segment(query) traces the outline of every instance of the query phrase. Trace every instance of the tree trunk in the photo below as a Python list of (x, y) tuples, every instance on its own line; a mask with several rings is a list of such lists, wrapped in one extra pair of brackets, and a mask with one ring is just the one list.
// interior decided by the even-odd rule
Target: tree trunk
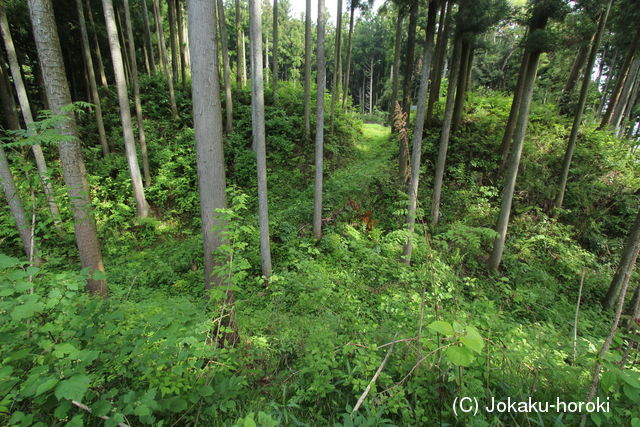
[(467, 85), (470, 68), (471, 68), (472, 52), (471, 42), (463, 40), (460, 69), (458, 75), (458, 80), (452, 122), (452, 131), (456, 132), (461, 125), (464, 106), (466, 95)]
[(178, 82), (179, 62), (180, 62), (176, 44), (177, 35), (176, 26), (176, 15), (175, 0), (168, 0), (168, 15), (170, 38), (171, 67), (173, 82), (175, 86)]
[(630, 96), (632, 92), (632, 87), (634, 86), (640, 67), (640, 58), (633, 61), (618, 101), (613, 113), (610, 123), (615, 130), (619, 130), (626, 106), (629, 101)]
[(520, 70), (518, 74), (518, 79), (515, 88), (509, 115), (503, 136), (501, 146), (501, 162), (499, 168), (498, 175), (502, 175), (507, 165), (509, 155), (509, 151), (512, 141), (516, 126), (516, 122), (523, 95), (523, 88), (525, 83), (525, 79), (528, 68), (529, 54), (527, 50), (523, 54)]
[(639, 211), (635, 221), (631, 228), (623, 250), (619, 265), (614, 276), (602, 303), (605, 308), (612, 308), (617, 299), (621, 289), (623, 287), (625, 280), (628, 280), (637, 259), (640, 248), (640, 213)]
[(182, 4), (180, 0), (176, 0), (176, 20), (178, 40), (178, 55), (180, 59), (180, 73), (181, 79), (182, 89), (185, 93), (187, 91), (186, 70), (186, 48), (184, 44), (184, 30), (183, 21)]
[(440, 26), (442, 27), (442, 33), (439, 33), (435, 51), (434, 64), (432, 72), (432, 82), (428, 100), (427, 111), (426, 124), (429, 128), (433, 123), (433, 117), (435, 104), (439, 101), (442, 76), (444, 71), (446, 59), (446, 54), (451, 23), (451, 17), (453, 1), (446, 1), (446, 11), (444, 3), (441, 12)]
[(133, 70), (132, 77), (136, 115), (143, 167), (144, 178), (146, 187), (151, 186), (151, 179), (149, 163), (144, 126), (143, 113), (141, 102), (139, 82), (138, 81), (135, 49), (129, 5), (129, 0), (124, 0), (125, 20), (128, 37), (128, 51)]
[(271, 258), (269, 234), (267, 184), (265, 136), (264, 99), (263, 65), (261, 49), (262, 41), (261, 8), (260, 0), (250, 0), (250, 23), (252, 80), (252, 119), (253, 143), (256, 148), (258, 193), (260, 233), (260, 246), (262, 270), (262, 274), (268, 278), (271, 276)]
[(279, 54), (278, 49), (278, 43), (279, 39), (278, 30), (278, 0), (274, 0), (273, 15), (273, 50), (272, 54), (273, 64), (273, 88), (274, 98), (277, 98), (277, 94), (279, 75), (279, 67), (278, 58)]
[(104, 268), (91, 205), (90, 191), (86, 177), (74, 114), (63, 109), (71, 103), (69, 88), (67, 83), (59, 40), (51, 0), (28, 0), (33, 31), (48, 98), (53, 113), (66, 116), (67, 120), (61, 122), (58, 126), (61, 133), (72, 137), (61, 141), (58, 145), (63, 172), (73, 215), (76, 239), (82, 267), (89, 269), (90, 274), (87, 283), (87, 288), (90, 293), (107, 296), (107, 284), (105, 279), (93, 278), (95, 272), (104, 272)]
[[(4, 8), (0, 6), (0, 31), (3, 37), (9, 63), (11, 73), (25, 124), (28, 129), (34, 122), (30, 105), (17, 56)], [(55, 200), (53, 188), (49, 180), (49, 173), (45, 158), (40, 144), (33, 144), (32, 148), (37, 168), (52, 218), (58, 231), (62, 231), (59, 210)]]
[(97, 61), (98, 72), (100, 76), (101, 84), (103, 87), (107, 88), (108, 86), (103, 59), (101, 52), (100, 46), (97, 35), (97, 31), (92, 13), (90, 0), (86, 0), (86, 4), (89, 20), (90, 26), (93, 31), (92, 32), (93, 43)]
[(340, 86), (342, 82), (341, 77), (342, 72), (341, 57), (342, 22), (342, 0), (337, 0), (336, 32), (335, 48), (334, 55), (334, 68), (332, 85), (332, 89), (330, 119), (330, 131), (333, 135), (335, 119), (334, 121), (336, 99), (340, 96)]
[(225, 121), (225, 129), (228, 134), (233, 130), (233, 110), (231, 86), (231, 73), (228, 49), (228, 42), (223, 0), (217, 0), (218, 8), (218, 21), (220, 32), (224, 73), (225, 105), (226, 120)]
[(599, 129), (602, 129), (609, 124), (610, 124), (613, 113), (617, 105), (629, 71), (634, 55), (640, 44), (640, 28), (639, 26), (625, 58), (625, 60), (619, 72), (616, 80), (616, 84), (612, 93), (605, 113), (600, 124)]
[(242, 71), (242, 87), (246, 86), (247, 80), (247, 68), (246, 64), (245, 35), (244, 30), (242, 33), (242, 48), (241, 53), (242, 57), (241, 61)]
[(156, 27), (156, 31), (158, 35), (158, 41), (161, 61), (160, 61), (167, 79), (169, 88), (170, 102), (172, 117), (174, 120), (178, 120), (178, 115), (176, 102), (173, 81), (167, 62), (167, 57), (160, 14), (159, 0), (153, 0), (153, 5)]
[(343, 89), (342, 107), (343, 111), (346, 107), (349, 90), (349, 80), (351, 68), (352, 54), (353, 28), (354, 30), (354, 18), (355, 6), (352, 0), (350, 10), (350, 17), (348, 35), (347, 55)]
[(456, 86), (462, 60), (462, 36), (458, 34), (455, 41), (454, 50), (452, 54), (452, 65), (450, 69), (446, 103), (442, 128), (439, 145), (439, 150), (437, 158), (431, 209), (432, 217), (431, 222), (432, 226), (437, 225), (440, 217), (440, 204), (441, 192), (448, 147), (453, 114)]
[(562, 167), (559, 191), (554, 203), (554, 216), (562, 206), (568, 178), (569, 171), (585, 106), (591, 80), (591, 71), (593, 68), (608, 16), (613, 0), (609, 0), (605, 10), (601, 15), (599, 20), (598, 27), (589, 52), (583, 79), (581, 86), (577, 108), (575, 113), (571, 131), (567, 145)]
[[(560, 96), (560, 111), (566, 114), (568, 110), (567, 106), (570, 102), (573, 91), (579, 78), (580, 72), (583, 68), (587, 59), (587, 55), (589, 52), (589, 41), (583, 41), (578, 50), (567, 79)], [(586, 72), (590, 72), (587, 67)], [(591, 78), (590, 74), (588, 78)]]
[(426, 29), (426, 40), (422, 65), (420, 85), (418, 95), (418, 102), (415, 123), (412, 140), (411, 177), (408, 194), (409, 198), (407, 220), (407, 228), (409, 232), (409, 236), (403, 250), (404, 262), (409, 264), (411, 260), (412, 248), (412, 240), (411, 236), (414, 231), (416, 216), (417, 201), (422, 149), (422, 136), (424, 128), (424, 123), (426, 115), (426, 107), (429, 82), (429, 77), (434, 47), (435, 26), (437, 9), (437, 4), (433, 1), (429, 3), (427, 24)]
[(121, 48), (119, 43), (112, 0), (102, 0), (103, 7), (111, 54), (117, 90), (126, 153), (132, 184), (133, 193), (136, 204), (137, 217), (148, 217), (149, 209), (145, 196), (142, 180), (138, 163), (127, 89), (127, 85), (125, 80)]
[(407, 122), (410, 122), (410, 109), (412, 102), (412, 91), (413, 77), (414, 59), (415, 43), (417, 20), (419, 5), (418, 0), (411, 0), (411, 3), (409, 15), (409, 22), (407, 46), (407, 51), (404, 66), (403, 79), (403, 101), (402, 103), (403, 111), (407, 113)]
[[(392, 119), (396, 102), (398, 98), (399, 82), (399, 72), (401, 56), (402, 38), (402, 30), (403, 16), (400, 9), (398, 9), (398, 15), (396, 20), (394, 44), (394, 58), (392, 68), (392, 91), (389, 109), (389, 121), (392, 122)], [(400, 158), (407, 158), (409, 153), (402, 153), (402, 149), (401, 147)], [(400, 174), (402, 176), (406, 176), (401, 167)], [(407, 163), (401, 161), (401, 165)]]
[(4, 149), (0, 146), (0, 182), (4, 194), (13, 217), (27, 258), (31, 258), (35, 251), (35, 246), (32, 242), (29, 223), (27, 219), (21, 199), (16, 188), (15, 184)]
[(268, 38), (268, 34), (265, 34), (265, 40), (264, 44), (265, 54), (265, 69), (269, 70), (269, 73), (265, 74), (265, 83), (268, 84), (269, 82), (269, 75), (271, 70), (269, 66), (269, 48), (268, 50), (269, 45)]
[(148, 9), (147, 5), (146, 0), (142, 0), (142, 12), (144, 27), (144, 41), (146, 45), (152, 74), (156, 72), (156, 66), (153, 47), (151, 40), (151, 31), (149, 23), (148, 14)]
[(13, 130), (17, 130), (20, 129), (20, 123), (14, 98), (13, 97), (5, 66), (4, 58), (0, 57), (0, 100), (3, 112), (2, 116), (5, 128)]
[(493, 250), (490, 258), (488, 261), (488, 267), (493, 270), (497, 270), (500, 264), (504, 248), (517, 176), (527, 127), (531, 101), (533, 93), (540, 54), (539, 52), (529, 52), (529, 58), (527, 62), (527, 71), (522, 91), (522, 99), (519, 106), (519, 110), (510, 158), (506, 174), (499, 217), (496, 227), (496, 231), (498, 235), (495, 240)]
[(304, 112), (305, 134), (305, 141), (309, 141), (310, 137), (310, 102), (311, 80), (311, 34), (311, 0), (306, 0), (305, 25), (305, 58), (304, 81)]
[(618, 62), (619, 56), (614, 51), (613, 60), (609, 68), (603, 89), (597, 106), (596, 115), (598, 116), (602, 116), (605, 104), (606, 104), (607, 96), (612, 81), (616, 66)]
[[(119, 8), (114, 5), (114, 13), (116, 24), (116, 32), (119, 38), (120, 47), (126, 51), (127, 42), (125, 34), (125, 29), (123, 25)], [(129, 61), (128, 55), (125, 54), (124, 56), (121, 56), (123, 60), (123, 64), (125, 73), (125, 81), (127, 86), (131, 85), (131, 80), (132, 70), (131, 65)]]
[(374, 67), (374, 63), (373, 56), (370, 61), (370, 65), (369, 86), (369, 113), (372, 114), (373, 112), (372, 107), (373, 109), (373, 83)]
[(91, 93), (91, 98), (95, 106), (96, 121), (98, 129), (100, 141), (103, 153), (105, 157), (109, 154), (109, 148), (106, 137), (106, 134), (103, 121), (100, 97), (98, 91), (90, 49), (88, 34), (85, 21), (82, 0), (76, 0), (76, 5), (78, 14), (79, 24), (81, 32), (83, 54), (87, 65), (87, 71)]
[(325, 6), (324, 0), (318, 0), (317, 48), (317, 86), (316, 109), (316, 129), (315, 152), (315, 178), (314, 201), (313, 224), (313, 232), (316, 239), (322, 238), (322, 209), (323, 187), (323, 150), (324, 128), (324, 95), (326, 83), (325, 54)]
[(241, 24), (242, 21), (241, 16), (240, 0), (235, 0), (235, 15), (236, 37), (236, 85), (239, 88), (244, 87), (244, 82), (242, 78), (244, 73), (242, 57), (244, 39), (243, 41), (243, 34)]

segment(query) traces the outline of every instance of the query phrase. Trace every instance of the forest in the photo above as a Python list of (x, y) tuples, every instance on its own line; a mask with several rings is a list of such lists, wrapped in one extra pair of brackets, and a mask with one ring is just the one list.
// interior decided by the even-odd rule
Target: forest
[(435, 426), (640, 426), (640, 272), (635, 268), (640, 245), (640, 2), (631, 0), (0, 0), (0, 407), (2, 426)]

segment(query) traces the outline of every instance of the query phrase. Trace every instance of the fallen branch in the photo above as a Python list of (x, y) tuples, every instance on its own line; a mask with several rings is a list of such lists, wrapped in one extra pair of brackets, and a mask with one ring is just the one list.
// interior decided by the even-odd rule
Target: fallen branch
[[(72, 404), (77, 407), (91, 414), (92, 414), (92, 409), (80, 402), (73, 400), (72, 399)], [(119, 426), (117, 427), (129, 427), (129, 425), (124, 423), (119, 422), (117, 425)], [(111, 419), (107, 416), (97, 416), (100, 418), (104, 420), (108, 420)]]
[(371, 380), (365, 390), (360, 397), (357, 402), (353, 409), (352, 414), (356, 412), (360, 407), (364, 401), (368, 394), (372, 386), (376, 381), (384, 368), (392, 352), (396, 342), (393, 341), (384, 359)]

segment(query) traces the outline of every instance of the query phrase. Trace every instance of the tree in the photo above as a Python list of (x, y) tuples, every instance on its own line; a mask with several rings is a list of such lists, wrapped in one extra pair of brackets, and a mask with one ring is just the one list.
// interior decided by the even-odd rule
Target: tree
[(153, 47), (151, 40), (151, 33), (148, 16), (148, 9), (147, 5), (146, 0), (142, 0), (142, 4), (141, 5), (144, 28), (144, 40), (148, 54), (150, 64), (151, 72), (155, 74), (156, 68), (155, 59)]
[[(10, 31), (4, 7), (0, 7), (0, 31), (3, 37), (5, 48), (9, 62), (10, 69), (25, 124), (28, 128), (33, 124), (34, 120), (32, 114), (31, 108), (22, 76), (21, 71), (12, 37)], [(49, 173), (43, 151), (39, 144), (33, 144), (32, 150), (49, 209), (57, 229), (61, 231), (61, 226), (59, 210), (54, 195), (53, 188), (49, 180)]]
[(112, 0), (102, 0), (106, 25), (111, 53), (114, 74), (116, 82), (123, 135), (127, 160), (132, 183), (132, 188), (136, 206), (137, 216), (144, 218), (148, 216), (149, 212), (149, 207), (146, 200), (141, 176), (137, 157), (127, 89), (120, 43), (118, 39), (115, 17)]
[(28, 259), (32, 259), (35, 252), (35, 245), (30, 230), (29, 223), (27, 219), (23, 204), (16, 187), (15, 183), (4, 148), (0, 144), (0, 184), (15, 222), (18, 233), (22, 243), (23, 248)]
[(426, 126), (432, 126), (434, 106), (440, 97), (440, 89), (444, 65), (446, 58), (446, 53), (449, 37), (452, 8), (454, 2), (449, 0), (445, 0), (442, 5), (438, 29), (438, 36), (434, 56), (431, 78), (431, 83), (427, 108)]
[(305, 54), (304, 77), (304, 111), (305, 133), (305, 140), (309, 141), (310, 135), (310, 102), (311, 80), (311, 4), (311, 0), (306, 0), (305, 27)]
[(169, 33), (170, 42), (171, 62), (171, 68), (173, 81), (174, 85), (178, 83), (178, 74), (180, 65), (180, 60), (179, 55), (177, 51), (177, 42), (176, 19), (176, 13), (175, 0), (168, 0), (168, 11)]
[(331, 134), (334, 130), (334, 122), (335, 106), (336, 100), (340, 95), (341, 76), (342, 72), (341, 57), (342, 23), (342, 0), (337, 0), (336, 29), (336, 34), (334, 58), (334, 66), (332, 86), (331, 106), (330, 118), (331, 124), (330, 123)]
[(255, 147), (257, 162), (257, 171), (260, 235), (260, 246), (262, 273), (267, 278), (271, 276), (271, 259), (269, 233), (268, 208), (266, 164), (265, 133), (263, 68), (261, 45), (262, 45), (261, 7), (260, 0), (250, 0), (250, 29), (251, 47), (252, 115), (253, 143)]
[(422, 148), (422, 136), (424, 128), (424, 123), (426, 115), (426, 107), (432, 56), (433, 56), (435, 29), (437, 6), (436, 2), (432, 0), (429, 4), (428, 9), (428, 17), (426, 29), (426, 38), (419, 91), (416, 117), (412, 140), (411, 177), (408, 194), (409, 194), (409, 199), (407, 219), (407, 226), (409, 233), (409, 237), (404, 247), (403, 254), (405, 263), (409, 264), (411, 260), (412, 246), (411, 234), (414, 232), (417, 203), (418, 187), (420, 176), (420, 163)]
[[(405, 60), (403, 70), (403, 100), (402, 105), (403, 111), (407, 113), (408, 121), (410, 117), (410, 109), (412, 102), (413, 73), (414, 65), (415, 42), (416, 34), (417, 20), (419, 8), (419, 0), (409, 0), (409, 21), (407, 45)], [(408, 158), (409, 153), (401, 153), (401, 158), (406, 157)]]
[(91, 205), (90, 194), (74, 115), (68, 108), (71, 98), (64, 68), (61, 51), (51, 0), (29, 0), (28, 2), (33, 31), (48, 99), (53, 113), (64, 116), (65, 120), (60, 122), (58, 129), (67, 138), (59, 143), (58, 147), (65, 181), (73, 215), (76, 240), (80, 256), (81, 266), (89, 269), (90, 274), (87, 280), (87, 288), (90, 293), (107, 296), (107, 282), (97, 274), (105, 272)]
[(125, 23), (127, 31), (128, 41), (128, 51), (130, 60), (132, 67), (132, 74), (131, 79), (133, 87), (139, 140), (141, 149), (141, 153), (143, 165), (143, 171), (146, 187), (151, 186), (151, 178), (144, 125), (143, 114), (140, 93), (140, 86), (138, 81), (138, 77), (135, 45), (134, 40), (129, 5), (129, 0), (124, 0), (123, 6), (125, 11)]
[(317, 86), (316, 109), (316, 129), (315, 152), (315, 177), (314, 200), (313, 227), (313, 232), (316, 239), (322, 238), (322, 219), (323, 175), (323, 150), (324, 128), (324, 95), (326, 83), (325, 54), (325, 48), (324, 44), (326, 15), (325, 12), (324, 0), (318, 0), (317, 48)]
[(609, 0), (599, 19), (598, 27), (590, 49), (581, 87), (577, 108), (574, 114), (574, 118), (571, 131), (567, 145), (560, 176), (561, 176), (558, 194), (554, 202), (554, 208), (556, 211), (562, 207), (565, 192), (571, 163), (583, 114), (585, 108), (591, 77), (591, 71), (593, 68), (596, 56), (605, 27), (608, 16), (613, 0)]
[(178, 42), (178, 55), (180, 59), (180, 72), (181, 78), (182, 90), (186, 92), (187, 88), (186, 67), (187, 69), (187, 50), (184, 44), (184, 29), (183, 20), (182, 3), (180, 0), (176, 0), (176, 19)]
[(235, 0), (235, 15), (236, 37), (236, 54), (237, 58), (236, 65), (236, 87), (244, 87), (246, 81), (246, 74), (244, 58), (244, 33), (241, 25), (242, 19), (241, 13), (240, 0)]
[(222, 0), (217, 0), (218, 22), (220, 33), (222, 51), (224, 78), (225, 104), (226, 119), (225, 122), (225, 128), (227, 132), (231, 132), (233, 129), (233, 108), (231, 88), (231, 73), (229, 56), (225, 14), (224, 9), (224, 5)]
[(92, 10), (90, 4), (90, 0), (86, 0), (86, 7), (88, 14), (90, 26), (92, 30), (92, 36), (97, 62), (98, 69), (102, 86), (106, 88), (108, 87), (108, 84), (104, 64), (99, 42), (97, 37), (98, 33), (94, 20)]
[(277, 93), (279, 74), (279, 69), (278, 58), (279, 54), (278, 49), (278, 43), (279, 39), (278, 30), (278, 0), (274, 0), (273, 13), (273, 42), (272, 63), (273, 71), (272, 69), (273, 80), (272, 84), (273, 88), (274, 97), (277, 97)]
[(167, 78), (169, 90), (170, 102), (172, 116), (173, 120), (178, 119), (178, 115), (173, 82), (168, 68), (166, 50), (163, 33), (160, 11), (159, 0), (153, 0), (153, 5), (157, 36), (158, 34), (159, 56), (161, 59), (161, 65)]
[(635, 221), (631, 228), (624, 247), (618, 267), (606, 294), (601, 304), (606, 308), (611, 309), (617, 300), (620, 293), (621, 289), (626, 287), (640, 250), (640, 210)]

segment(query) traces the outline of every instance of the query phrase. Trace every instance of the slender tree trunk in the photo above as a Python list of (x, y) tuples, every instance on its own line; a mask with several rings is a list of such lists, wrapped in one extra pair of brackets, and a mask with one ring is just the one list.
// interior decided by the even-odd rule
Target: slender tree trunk
[(419, 6), (418, 0), (411, 0), (409, 15), (409, 22), (407, 46), (407, 51), (404, 66), (403, 79), (403, 101), (402, 103), (403, 111), (407, 113), (407, 122), (410, 118), (410, 109), (412, 102), (413, 71), (414, 65), (415, 42), (417, 21)]
[(265, 134), (264, 99), (263, 65), (261, 49), (262, 43), (261, 7), (260, 0), (250, 0), (251, 57), (252, 77), (252, 113), (253, 143), (256, 148), (258, 193), (260, 233), (260, 245), (262, 272), (267, 278), (271, 276), (271, 258), (269, 234), (268, 207), (266, 161)]
[[(392, 117), (394, 112), (395, 104), (398, 100), (399, 80), (399, 72), (401, 56), (402, 38), (402, 25), (404, 17), (400, 9), (397, 10), (398, 15), (396, 20), (394, 44), (394, 58), (392, 68), (392, 91), (389, 109), (389, 121), (392, 122)], [(408, 162), (404, 161), (403, 163), (402, 159), (407, 159), (409, 153), (403, 153), (401, 148), (400, 154), (401, 162), (400, 160), (401, 167), (400, 174), (402, 177), (406, 175), (406, 171), (403, 171), (402, 166)]]
[(90, 192), (86, 177), (75, 119), (73, 113), (62, 109), (71, 103), (69, 88), (67, 83), (51, 0), (28, 0), (33, 31), (48, 98), (54, 114), (64, 115), (68, 118), (57, 126), (63, 134), (72, 137), (61, 141), (58, 146), (66, 185), (73, 215), (76, 239), (82, 267), (89, 269), (90, 275), (87, 281), (88, 292), (105, 296), (107, 292), (106, 280), (93, 278), (95, 272), (104, 272), (104, 268), (91, 205)]
[(314, 201), (313, 226), (313, 232), (316, 239), (322, 238), (322, 209), (323, 187), (323, 150), (324, 128), (324, 95), (326, 84), (325, 53), (325, 23), (326, 19), (325, 10), (325, 4), (324, 0), (318, 0), (317, 48), (317, 88), (316, 111), (316, 130), (315, 153), (315, 178)]
[[(123, 25), (119, 8), (114, 5), (114, 12), (116, 24), (116, 31), (119, 38), (120, 47), (126, 51), (127, 42), (125, 34), (125, 29)], [(132, 84), (131, 81), (132, 69), (129, 60), (128, 56), (120, 54), (123, 60), (124, 69), (125, 73), (125, 81), (128, 86)]]
[(332, 85), (332, 89), (330, 119), (330, 132), (333, 133), (334, 129), (335, 119), (334, 121), (336, 99), (340, 96), (341, 75), (342, 71), (341, 58), (342, 23), (342, 0), (337, 0), (336, 32), (335, 48), (334, 55), (334, 68)]
[(174, 85), (178, 83), (179, 62), (180, 62), (176, 44), (177, 35), (176, 26), (176, 15), (175, 0), (168, 0), (168, 12), (169, 30), (170, 42), (171, 64), (171, 68)]
[(409, 232), (409, 237), (403, 249), (404, 262), (409, 264), (411, 260), (412, 248), (412, 236), (415, 226), (417, 201), (422, 149), (422, 136), (424, 128), (424, 123), (426, 115), (426, 107), (429, 82), (429, 77), (434, 47), (435, 26), (437, 9), (437, 4), (433, 1), (429, 3), (427, 24), (426, 29), (426, 40), (422, 65), (420, 85), (418, 95), (417, 115), (416, 116), (412, 140), (411, 177), (408, 194), (409, 198), (407, 220), (407, 228)]
[(638, 256), (638, 252), (640, 249), (640, 213), (639, 211), (635, 221), (631, 228), (623, 250), (619, 265), (614, 276), (602, 303), (605, 308), (612, 308), (617, 299), (625, 280), (629, 278)]
[(635, 35), (616, 80), (616, 84), (612, 93), (606, 110), (602, 118), (599, 128), (602, 129), (609, 124), (610, 124), (612, 116), (620, 98), (634, 55), (640, 44), (640, 27), (638, 27)]
[(244, 86), (243, 83), (242, 76), (244, 72), (243, 68), (243, 62), (241, 57), (243, 50), (243, 34), (241, 24), (242, 21), (241, 14), (240, 0), (235, 0), (235, 15), (236, 37), (236, 51), (237, 55), (236, 66), (236, 85), (239, 89)]
[(562, 206), (568, 179), (569, 171), (582, 119), (591, 80), (591, 71), (593, 68), (608, 16), (613, 0), (609, 0), (605, 10), (600, 17), (597, 30), (590, 49), (581, 86), (577, 109), (575, 113), (572, 127), (564, 157), (558, 194), (554, 203), (554, 215)]
[(151, 73), (156, 73), (156, 66), (153, 47), (151, 40), (151, 31), (149, 23), (148, 14), (148, 9), (147, 5), (146, 0), (142, 0), (141, 6), (144, 26), (144, 40), (148, 54), (151, 69)]
[(304, 80), (304, 112), (305, 134), (305, 141), (309, 141), (310, 137), (310, 102), (311, 80), (311, 33), (311, 0), (306, 0), (305, 27), (305, 57)]
[(88, 34), (84, 14), (82, 2), (81, 0), (76, 0), (76, 5), (78, 14), (81, 33), (83, 54), (87, 65), (87, 71), (91, 93), (91, 98), (95, 106), (96, 121), (98, 129), (99, 137), (103, 153), (105, 157), (109, 154), (109, 148), (106, 137), (106, 134), (103, 121), (100, 96), (99, 97), (90, 49)]
[(463, 40), (460, 69), (458, 75), (458, 80), (452, 122), (452, 131), (456, 132), (459, 128), (461, 124), (466, 94), (468, 77), (468, 73), (471, 67), (472, 51), (471, 42)]
[(94, 49), (97, 61), (98, 72), (100, 76), (101, 85), (106, 88), (108, 87), (108, 83), (106, 75), (101, 51), (100, 46), (97, 35), (97, 31), (94, 20), (92, 11), (91, 6), (90, 0), (86, 0), (87, 14), (89, 18), (89, 21), (92, 32), (93, 43), (95, 48)]
[(163, 49), (164, 43), (164, 36), (161, 41), (160, 35), (162, 30), (162, 21), (160, 13), (160, 6), (157, 0), (152, 0), (152, 8), (154, 19), (155, 28), (158, 54), (158, 61), (162, 72), (164, 72), (167, 78), (169, 77), (168, 68), (166, 63), (167, 61), (165, 49)]
[(159, 0), (153, 0), (153, 4), (156, 27), (156, 31), (158, 35), (158, 41), (160, 53), (159, 55), (161, 59), (161, 65), (167, 78), (169, 89), (170, 102), (172, 117), (174, 120), (178, 119), (178, 115), (176, 102), (173, 81), (167, 62), (167, 57), (160, 14)]
[(519, 110), (509, 164), (506, 172), (504, 188), (502, 194), (501, 208), (496, 229), (498, 235), (495, 240), (493, 250), (490, 258), (488, 261), (488, 267), (495, 271), (500, 265), (504, 248), (517, 176), (527, 127), (531, 101), (532, 97), (540, 54), (539, 52), (529, 52), (529, 56), (526, 75), (522, 93), (522, 99), (519, 106)]
[(269, 81), (269, 75), (271, 70), (269, 66), (269, 49), (268, 34), (265, 34), (264, 48), (265, 50), (265, 69), (270, 71), (269, 72), (265, 74), (264, 79), (266, 84), (268, 85)]
[(273, 70), (273, 88), (274, 98), (277, 98), (277, 94), (279, 75), (279, 63), (278, 59), (279, 55), (278, 46), (279, 39), (278, 30), (278, 0), (274, 0), (273, 13), (273, 50), (272, 54)]
[(597, 106), (596, 115), (598, 116), (602, 116), (606, 102), (609, 89), (613, 80), (613, 76), (615, 72), (615, 68), (618, 62), (619, 56), (614, 51), (613, 60), (609, 68), (603, 89)]
[(186, 64), (186, 48), (184, 42), (184, 27), (183, 22), (182, 3), (180, 0), (176, 0), (176, 20), (178, 40), (178, 55), (180, 59), (180, 70), (182, 89), (185, 93), (187, 91)]
[(145, 197), (144, 190), (137, 157), (127, 89), (127, 85), (124, 76), (124, 70), (121, 49), (119, 43), (112, 0), (102, 0), (104, 12), (106, 27), (108, 35), (115, 78), (116, 82), (125, 147), (126, 155), (128, 163), (132, 184), (133, 193), (136, 204), (137, 217), (147, 217), (149, 213), (149, 208)]
[(242, 58), (241, 56), (242, 76), (242, 87), (246, 86), (247, 80), (247, 68), (246, 64), (245, 35), (244, 30), (242, 33), (242, 48), (241, 52)]
[[(11, 73), (18, 97), (19, 103), (25, 124), (28, 129), (34, 122), (30, 105), (17, 56), (4, 8), (0, 6), (0, 31), (3, 37), (9, 63)], [(49, 174), (46, 162), (41, 146), (35, 143), (32, 148), (38, 172), (42, 183), (48, 206), (56, 228), (58, 231), (62, 231), (59, 210), (55, 200), (53, 188), (49, 180)]]
[(30, 258), (35, 251), (35, 246), (32, 242), (30, 230), (29, 222), (25, 213), (24, 206), (16, 188), (15, 184), (4, 149), (0, 146), (0, 182), (4, 194), (13, 217), (27, 258)]
[(369, 113), (372, 114), (373, 112), (373, 87), (374, 65), (374, 61), (373, 56), (370, 61), (370, 65), (369, 86)]
[(349, 92), (349, 81), (351, 69), (352, 53), (353, 32), (354, 26), (354, 21), (355, 7), (352, 1), (350, 9), (350, 16), (348, 36), (347, 49), (347, 55), (343, 89), (342, 107), (343, 111), (346, 107), (347, 100)]
[(598, 73), (595, 80), (595, 86), (598, 91), (600, 91), (600, 88), (601, 82), (604, 66), (605, 60), (607, 57), (608, 50), (609, 46), (605, 45), (603, 52), (600, 58), (598, 69)]
[(498, 174), (502, 175), (507, 165), (508, 157), (516, 126), (516, 122), (523, 95), (523, 89), (528, 68), (529, 54), (527, 50), (523, 54), (520, 70), (518, 74), (518, 78), (515, 89), (509, 115), (503, 136), (501, 146), (501, 152), (502, 154)]
[(140, 88), (138, 80), (135, 47), (132, 28), (132, 23), (129, 6), (129, 0), (124, 0), (125, 20), (128, 37), (128, 51), (133, 70), (132, 75), (132, 80), (134, 95), (137, 122), (138, 126), (138, 133), (142, 156), (144, 180), (147, 187), (151, 185), (151, 179), (148, 155), (146, 141), (144, 126), (143, 113), (140, 94)]
[[(566, 81), (560, 96), (560, 111), (564, 113), (568, 111), (568, 105), (571, 100), (571, 96), (578, 80), (580, 73), (584, 66), (588, 56), (590, 43), (587, 41), (582, 42), (578, 50)], [(588, 72), (588, 69), (584, 71)]]
[(610, 122), (613, 128), (618, 131), (623, 118), (625, 109), (628, 102), (640, 68), (640, 58), (633, 61), (621, 93), (617, 104), (615, 108)]
[(218, 22), (220, 30), (220, 36), (221, 40), (224, 75), (225, 103), (225, 114), (226, 112), (225, 129), (228, 134), (233, 130), (233, 110), (231, 86), (231, 71), (228, 50), (228, 43), (223, 0), (217, 0), (218, 8)]
[(443, 29), (441, 34), (439, 34), (436, 46), (433, 71), (432, 74), (432, 81), (427, 108), (426, 126), (430, 127), (433, 123), (433, 117), (435, 104), (439, 101), (442, 76), (444, 71), (446, 59), (446, 54), (451, 24), (451, 16), (453, 4), (453, 0), (445, 1), (446, 5), (446, 10), (444, 10), (445, 5), (443, 3), (443, 10), (440, 12), (444, 14), (443, 20), (440, 21)]
[(20, 129), (20, 123), (14, 98), (13, 97), (5, 66), (4, 58), (0, 55), (0, 101), (2, 105), (4, 126), (8, 129), (15, 130)]
[(441, 134), (434, 181), (434, 190), (433, 190), (431, 211), (432, 215), (431, 222), (432, 226), (437, 225), (440, 217), (440, 200), (447, 154), (453, 114), (456, 86), (462, 60), (462, 36), (458, 34), (455, 41), (454, 50), (452, 54), (452, 64), (449, 74), (449, 83), (447, 93), (447, 97)]

